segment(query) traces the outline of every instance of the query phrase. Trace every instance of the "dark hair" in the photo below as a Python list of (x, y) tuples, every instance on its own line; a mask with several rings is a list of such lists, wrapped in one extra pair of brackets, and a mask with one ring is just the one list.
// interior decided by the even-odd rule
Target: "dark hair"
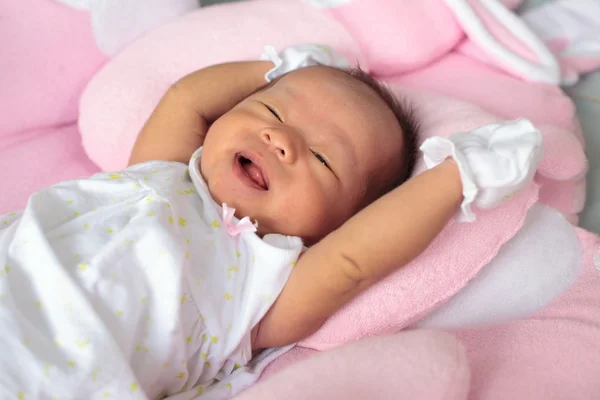
[(385, 85), (363, 70), (358, 65), (358, 67), (342, 71), (351, 77), (363, 83), (376, 93), (384, 102), (394, 115), (400, 126), (404, 140), (403, 151), (403, 164), (395, 181), (389, 186), (383, 189), (382, 195), (392, 190), (400, 185), (410, 178), (414, 170), (416, 162), (418, 142), (419, 126), (414, 109), (411, 104), (405, 100), (401, 101), (393, 95), (390, 89)]

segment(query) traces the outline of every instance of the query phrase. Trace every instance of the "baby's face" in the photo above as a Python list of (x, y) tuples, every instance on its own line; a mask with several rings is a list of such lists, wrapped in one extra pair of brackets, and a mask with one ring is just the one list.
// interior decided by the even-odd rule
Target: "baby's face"
[(370, 88), (339, 71), (322, 67), (312, 67), (298, 70), (285, 76), (270, 87), (247, 98), (212, 124), (205, 140), (201, 161), (201, 172), (214, 199), (235, 208), (237, 217), (248, 216), (259, 221), (259, 234), (274, 233), (301, 236), (309, 246), (334, 230), (376, 196), (387, 183), (393, 181), (401, 166), (402, 134), (393, 114), (384, 103)]

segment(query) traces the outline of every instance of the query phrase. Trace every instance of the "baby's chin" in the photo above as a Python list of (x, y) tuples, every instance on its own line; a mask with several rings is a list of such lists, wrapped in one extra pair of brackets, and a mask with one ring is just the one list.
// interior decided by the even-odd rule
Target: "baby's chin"
[(262, 223), (258, 215), (260, 214), (252, 211), (251, 208), (239, 202), (239, 197), (225, 194), (220, 194), (218, 190), (210, 190), (209, 186), (209, 192), (212, 198), (218, 205), (223, 206), (224, 203), (229, 207), (235, 209), (235, 217), (239, 220), (248, 217), (251, 221), (257, 225), (257, 229), (256, 233), (262, 238), (265, 235), (277, 232), (269, 227), (268, 224)]
[(257, 224), (257, 229), (256, 234), (263, 239), (265, 235), (272, 234), (300, 237), (305, 245), (308, 246), (316, 243), (327, 235), (325, 227), (318, 227), (321, 229), (315, 229), (311, 230), (310, 234), (307, 234), (306, 229), (304, 231), (288, 221), (283, 222), (280, 217), (270, 215), (265, 209), (256, 209), (254, 204), (243, 204), (240, 197), (226, 191), (222, 192), (219, 188), (212, 188), (208, 185), (209, 192), (214, 201), (219, 205), (227, 204), (228, 207), (235, 209), (235, 217), (239, 220), (247, 216), (252, 222)]

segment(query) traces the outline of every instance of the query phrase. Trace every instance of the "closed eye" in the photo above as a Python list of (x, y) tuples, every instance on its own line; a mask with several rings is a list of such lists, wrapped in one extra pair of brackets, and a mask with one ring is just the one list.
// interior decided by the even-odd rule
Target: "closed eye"
[(275, 110), (266, 104), (263, 103), (263, 104), (270, 112), (273, 115), (281, 122), (283, 122), (282, 118), (279, 115)]
[(317, 159), (320, 162), (325, 166), (330, 169), (331, 169), (325, 158), (323, 156), (316, 152), (311, 149), (311, 151), (313, 154)]

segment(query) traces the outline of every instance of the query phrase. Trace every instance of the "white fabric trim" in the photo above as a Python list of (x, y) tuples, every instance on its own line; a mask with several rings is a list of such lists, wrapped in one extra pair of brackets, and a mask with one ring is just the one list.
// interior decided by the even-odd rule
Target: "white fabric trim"
[(471, 39), (491, 56), (526, 79), (553, 84), (559, 84), (561, 80), (560, 68), (557, 60), (544, 44), (526, 24), (497, 0), (479, 0), (489, 13), (494, 16), (496, 21), (502, 24), (534, 52), (540, 61), (536, 64), (518, 55), (498, 41), (486, 28), (484, 24), (467, 0), (444, 0), (446, 4), (454, 13), (458, 21)]

